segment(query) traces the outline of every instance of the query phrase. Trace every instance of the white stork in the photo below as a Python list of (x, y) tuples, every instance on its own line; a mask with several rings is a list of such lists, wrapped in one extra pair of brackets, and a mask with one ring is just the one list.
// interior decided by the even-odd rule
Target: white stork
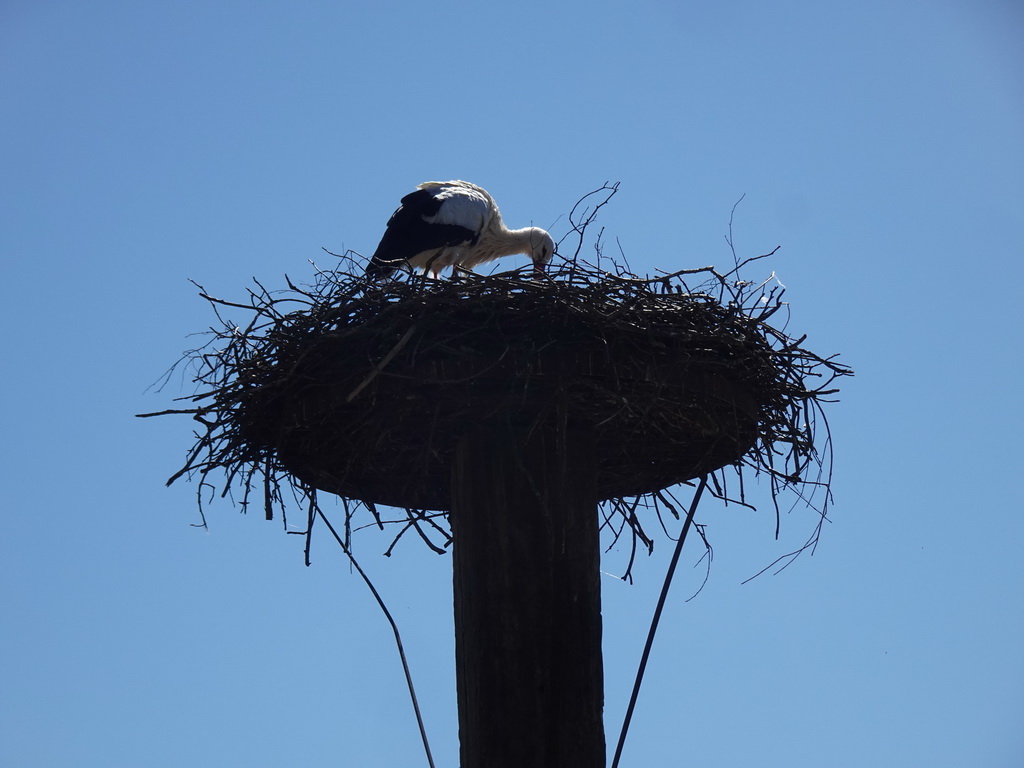
[(415, 191), (402, 198), (401, 204), (388, 221), (385, 232), (366, 269), (366, 274), (374, 278), (390, 274), (403, 265), (432, 272), (435, 278), (448, 266), (470, 269), (476, 266), (508, 255), (527, 254), (533, 259), (535, 273), (543, 273), (554, 252), (554, 243), (548, 232), (538, 227), (509, 230), (503, 222), (498, 207), (492, 197), (482, 188), (468, 182), (454, 181), (421, 183)]

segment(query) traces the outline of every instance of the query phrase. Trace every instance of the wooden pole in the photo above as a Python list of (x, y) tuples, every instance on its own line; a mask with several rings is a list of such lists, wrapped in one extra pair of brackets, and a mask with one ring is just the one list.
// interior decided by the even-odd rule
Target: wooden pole
[(604, 768), (603, 686), (595, 445), (588, 435), (554, 427), (535, 428), (528, 436), (512, 424), (480, 426), (460, 442), (453, 465), (451, 518), (453, 546), (457, 684), (462, 768)]

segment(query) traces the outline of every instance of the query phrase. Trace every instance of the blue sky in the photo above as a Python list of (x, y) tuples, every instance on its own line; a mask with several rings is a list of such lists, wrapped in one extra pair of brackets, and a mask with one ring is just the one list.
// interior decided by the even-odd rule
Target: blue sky
[[(160, 394), (145, 390), (213, 319), (187, 278), (224, 297), (240, 297), (251, 276), (275, 287), (333, 262), (321, 249), (372, 251), (398, 198), (423, 179), (467, 178), (491, 190), (511, 226), (540, 225), (562, 235), (572, 203), (607, 180), (623, 186), (600, 220), (639, 272), (731, 262), (723, 237), (733, 203), (745, 193), (733, 226), (741, 256), (782, 248), (765, 267), (787, 284), (794, 330), (857, 369), (829, 414), (836, 450), (832, 520), (817, 551), (780, 574), (740, 583), (805, 537), (813, 518), (798, 508), (784, 518), (782, 541), (773, 541), (774, 514), (706, 503), (699, 513), (716, 550), (708, 584), (688, 603), (705, 575), (696, 546), (684, 555), (623, 757), (627, 766), (1017, 766), (1024, 763), (1024, 524), (1019, 491), (1024, 253), (1024, 10), (1012, 1), (816, 3), (375, 3), (353, 10), (340, 3), (8, 3), (0, 5), (0, 250), (4, 289), (3, 465), (0, 576), (5, 618), (0, 644), (0, 764), (15, 766), (425, 765), (389, 630), (367, 591), (325, 539), (304, 568), (301, 538), (221, 501), (209, 511), (210, 531), (197, 530), (194, 486), (162, 487), (192, 440), (188, 421), (133, 419), (190, 390), (179, 378)], [(385, 540), (366, 534), (357, 550), (402, 626), (438, 766), (458, 765), (449, 562), (408, 541), (384, 559)], [(670, 548), (663, 540), (630, 584), (604, 579), (607, 740), (613, 745)]]

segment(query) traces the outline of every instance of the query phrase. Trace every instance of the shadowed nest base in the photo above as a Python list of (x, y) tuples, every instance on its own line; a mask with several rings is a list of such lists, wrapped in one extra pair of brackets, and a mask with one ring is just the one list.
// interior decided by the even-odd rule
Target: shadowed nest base
[[(712, 472), (712, 493), (743, 504), (743, 468), (769, 476), (773, 496), (784, 487), (810, 486), (797, 494), (806, 501), (821, 487), (826, 498), (816, 507), (823, 521), (828, 497), (829, 441), (815, 438), (834, 379), (851, 372), (832, 358), (819, 357), (767, 321), (786, 306), (776, 280), (753, 285), (708, 267), (640, 278), (613, 264), (611, 272), (573, 258), (539, 281), (518, 270), (494, 275), (461, 274), (439, 281), (413, 276), (381, 285), (366, 282), (359, 263), (347, 256), (337, 270), (321, 272), (314, 286), (271, 293), (258, 284), (246, 303), (229, 302), (206, 295), (222, 322), (207, 346), (187, 354), (199, 391), (188, 398), (195, 406), (144, 415), (191, 414), (202, 426), (183, 468), (170, 479), (198, 475), (200, 488), (216, 487), (210, 473), (223, 471), (222, 493), (241, 488), (243, 510), (257, 495), (270, 519), (274, 509), (285, 510), (283, 487), (308, 506), (307, 555), (318, 489), (342, 497), (348, 531), (358, 510), (369, 509), (377, 525), (384, 523), (378, 504), (401, 510), (399, 537), (412, 528), (437, 552), (450, 542), (444, 513), (450, 504), (450, 467), (455, 446), (466, 431), (481, 425), (514, 423), (519, 431), (551, 426), (587, 431), (597, 443), (602, 522), (616, 541), (624, 530), (652, 549), (641, 515), (646, 509), (678, 515), (669, 487)], [(251, 315), (245, 327), (225, 317), (240, 309)], [(725, 470), (734, 470), (740, 481), (729, 492)]]
[(597, 443), (599, 499), (643, 495), (739, 462), (763, 434), (774, 440), (789, 392), (756, 321), (703, 295), (655, 294), (621, 279), (594, 282), (577, 270), (576, 280), (530, 281), (517, 273), (428, 284), (397, 283), (337, 305), (325, 328), (282, 327), (272, 359), (255, 360), (245, 374), (252, 378), (238, 416), (246, 442), (272, 450), (290, 473), (318, 489), (376, 504), (444, 511), (450, 504), (450, 465), (459, 438), (480, 424), (513, 422), (524, 431), (551, 424), (593, 433)]

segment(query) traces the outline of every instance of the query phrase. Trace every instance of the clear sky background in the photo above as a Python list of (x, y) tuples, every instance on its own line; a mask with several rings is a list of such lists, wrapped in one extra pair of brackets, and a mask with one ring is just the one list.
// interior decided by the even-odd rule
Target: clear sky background
[[(600, 220), (639, 272), (732, 262), (724, 239), (731, 206), (745, 193), (734, 226), (741, 257), (782, 247), (769, 264), (787, 286), (794, 330), (821, 354), (837, 353), (858, 372), (828, 413), (835, 441), (834, 510), (818, 550), (778, 575), (740, 583), (807, 536), (814, 514), (798, 508), (783, 519), (783, 540), (773, 541), (774, 514), (704, 503), (699, 515), (716, 550), (708, 585), (689, 603), (705, 574), (695, 539), (673, 590), (623, 758), (623, 768), (673, 766), (1024, 766), (1024, 517), (1020, 492), (1024, 307), (1024, 9), (1014, 1), (626, 3), (4, 2), (0, 5), (0, 251), (3, 281), (2, 635), (0, 639), (0, 764), (7, 766), (425, 766), (391, 633), (368, 592), (325, 538), (304, 568), (301, 538), (221, 500), (209, 510), (210, 531), (196, 529), (195, 486), (162, 487), (192, 443), (188, 419), (135, 420), (191, 390), (178, 377), (161, 393), (146, 390), (213, 319), (187, 277), (225, 298), (242, 298), (251, 276), (274, 288), (334, 263), (321, 249), (372, 252), (399, 197), (425, 179), (466, 178), (490, 189), (511, 226), (541, 225), (561, 236), (574, 201), (607, 180), (623, 186)], [(449, 562), (409, 539), (385, 559), (386, 539), (367, 534), (356, 548), (402, 627), (438, 765), (458, 765)], [(607, 729), (610, 755), (671, 546), (662, 538), (655, 555), (637, 564), (635, 585), (604, 578)], [(621, 553), (610, 553), (606, 570), (621, 571)]]

